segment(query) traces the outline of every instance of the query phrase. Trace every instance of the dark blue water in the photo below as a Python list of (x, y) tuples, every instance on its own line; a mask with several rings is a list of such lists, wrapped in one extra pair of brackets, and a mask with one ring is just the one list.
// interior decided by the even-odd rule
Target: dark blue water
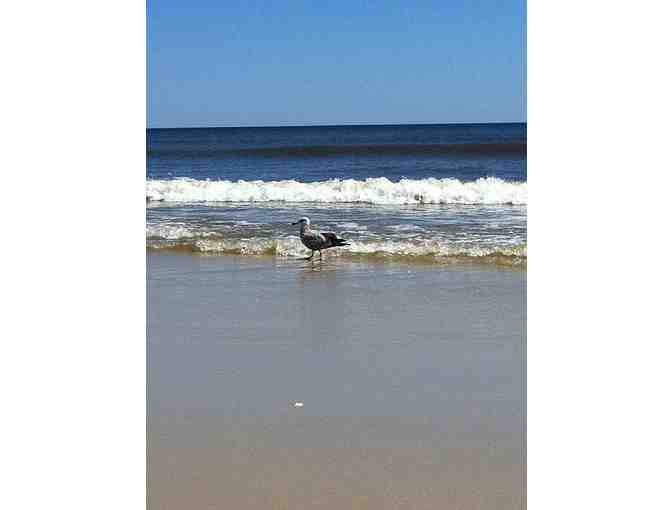
[(360, 179), (383, 176), (395, 181), (401, 178), (454, 177), (465, 181), (491, 176), (516, 181), (526, 181), (526, 123), (505, 124), (411, 125), (241, 128), (147, 129), (147, 176), (151, 179), (168, 179), (178, 177), (189, 177), (197, 179), (258, 180), (268, 181), (290, 179), (306, 182), (340, 178)]
[(427, 257), (443, 261), (454, 257), (526, 259), (526, 124), (464, 124), (454, 125), (329, 126), (319, 127), (158, 129), (147, 130), (147, 245), (157, 249), (187, 249), (195, 252), (287, 256), (299, 256), (305, 251), (290, 223), (302, 216), (309, 216), (318, 229), (334, 231), (352, 241), (350, 247), (333, 251), (339, 256), (370, 257)]

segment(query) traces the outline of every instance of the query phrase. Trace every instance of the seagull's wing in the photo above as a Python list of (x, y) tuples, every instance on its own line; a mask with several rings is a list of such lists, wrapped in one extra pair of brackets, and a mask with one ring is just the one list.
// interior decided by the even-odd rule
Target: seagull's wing
[(346, 240), (338, 237), (334, 232), (320, 232), (321, 236), (328, 242), (328, 246), (331, 247), (347, 245)]
[(334, 243), (338, 240), (338, 236), (333, 232), (320, 232), (320, 234), (324, 237), (326, 241), (328, 241), (333, 244)]
[(303, 238), (314, 242), (325, 242), (325, 238), (320, 232), (314, 231), (307, 231), (303, 233)]
[(327, 243), (327, 239), (318, 232), (314, 231), (306, 231), (301, 234), (301, 239), (305, 246), (312, 250), (316, 250), (323, 249)]

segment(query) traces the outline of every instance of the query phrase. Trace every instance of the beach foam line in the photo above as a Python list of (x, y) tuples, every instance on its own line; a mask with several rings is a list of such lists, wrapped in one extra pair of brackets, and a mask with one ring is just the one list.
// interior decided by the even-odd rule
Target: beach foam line
[[(329, 257), (412, 259), (432, 259), (436, 260), (456, 258), (461, 259), (476, 259), (499, 258), (510, 259), (511, 263), (525, 262), (527, 257), (527, 244), (478, 245), (467, 245), (442, 241), (396, 241), (351, 241), (348, 247), (328, 249)], [(269, 255), (281, 257), (304, 257), (310, 253), (302, 244), (298, 238), (293, 236), (279, 239), (261, 238), (235, 239), (187, 238), (178, 239), (153, 239), (147, 241), (147, 247), (156, 250), (174, 250), (216, 255)]]
[(277, 202), (300, 203), (357, 203), (389, 205), (446, 204), (502, 204), (527, 205), (527, 183), (507, 181), (492, 177), (465, 182), (452, 178), (402, 179), (395, 183), (384, 177), (362, 179), (334, 179), (326, 181), (305, 183), (293, 180), (273, 181), (216, 181), (181, 178), (170, 180), (146, 180), (146, 200), (186, 203), (211, 202)]

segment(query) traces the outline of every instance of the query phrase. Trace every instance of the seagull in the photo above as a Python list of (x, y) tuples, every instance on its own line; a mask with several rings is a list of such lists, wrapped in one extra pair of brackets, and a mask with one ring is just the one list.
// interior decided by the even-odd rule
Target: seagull
[(350, 245), (345, 239), (339, 238), (334, 232), (321, 232), (310, 230), (310, 219), (307, 217), (303, 217), (291, 225), (300, 225), (300, 238), (302, 242), (307, 248), (311, 250), (311, 255), (305, 259), (310, 261), (314, 255), (314, 251), (318, 251), (320, 254), (320, 260), (322, 260), (322, 250), (333, 247), (346, 246)]

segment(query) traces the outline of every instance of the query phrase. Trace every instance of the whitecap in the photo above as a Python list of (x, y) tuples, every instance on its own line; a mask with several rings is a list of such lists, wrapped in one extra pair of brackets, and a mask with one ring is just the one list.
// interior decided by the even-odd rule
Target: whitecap
[(402, 179), (396, 183), (383, 177), (361, 180), (347, 179), (305, 183), (293, 180), (275, 181), (208, 181), (185, 178), (169, 180), (146, 180), (146, 195), (149, 201), (186, 202), (256, 202), (325, 203), (359, 203), (389, 205), (430, 204), (527, 204), (527, 182), (512, 182), (492, 177), (463, 182), (452, 178)]

